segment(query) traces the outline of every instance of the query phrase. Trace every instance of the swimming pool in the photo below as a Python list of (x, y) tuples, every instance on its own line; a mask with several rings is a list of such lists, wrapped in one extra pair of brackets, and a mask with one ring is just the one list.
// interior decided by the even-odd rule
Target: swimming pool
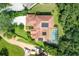
[(56, 28), (55, 27), (51, 33), (51, 42), (53, 43), (57, 43), (57, 39), (58, 29)]

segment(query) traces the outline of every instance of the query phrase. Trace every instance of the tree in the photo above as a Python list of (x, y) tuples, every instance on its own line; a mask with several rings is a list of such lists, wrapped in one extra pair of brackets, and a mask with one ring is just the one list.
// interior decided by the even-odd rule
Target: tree
[(4, 56), (8, 56), (9, 54), (7, 48), (2, 48), (0, 54), (0, 55)]
[(22, 23), (19, 25), (20, 29), (24, 29), (24, 25)]
[(8, 6), (10, 6), (10, 4), (8, 3), (0, 3), (0, 11), (3, 7), (4, 8)]
[(10, 19), (9, 15), (6, 15), (2, 13), (0, 15), (0, 31), (4, 31), (3, 32), (7, 30), (9, 28), (10, 28), (12, 20)]
[(0, 41), (2, 39), (1, 35), (0, 37)]
[(59, 46), (59, 48), (57, 50), (58, 53), (56, 54), (61, 55), (79, 55), (78, 51), (79, 52), (78, 44), (79, 46), (79, 16), (78, 18), (79, 14), (79, 10), (78, 12), (79, 6), (79, 4), (57, 4), (60, 11), (59, 22), (62, 26), (65, 33), (60, 39)]

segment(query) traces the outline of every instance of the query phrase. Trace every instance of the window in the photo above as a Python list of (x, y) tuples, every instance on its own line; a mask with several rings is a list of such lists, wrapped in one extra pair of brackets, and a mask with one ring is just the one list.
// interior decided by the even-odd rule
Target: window
[(43, 38), (38, 38), (39, 41), (43, 41)]
[(29, 29), (33, 29), (33, 26), (29, 26)]
[(42, 35), (46, 35), (46, 32), (42, 32)]
[(48, 27), (48, 23), (42, 23), (42, 27)]
[(29, 30), (34, 28), (32, 27), (34, 26), (26, 26), (26, 29), (30, 29)]

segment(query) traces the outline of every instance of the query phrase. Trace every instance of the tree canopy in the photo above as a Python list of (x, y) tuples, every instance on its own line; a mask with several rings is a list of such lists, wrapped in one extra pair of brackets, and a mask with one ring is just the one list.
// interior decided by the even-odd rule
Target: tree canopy
[(57, 50), (58, 54), (59, 55), (79, 55), (78, 51), (79, 53), (79, 45), (78, 47), (79, 43), (79, 4), (57, 4), (60, 11), (59, 22), (61, 25), (62, 23), (63, 29), (65, 34), (60, 38), (59, 47), (58, 52)]

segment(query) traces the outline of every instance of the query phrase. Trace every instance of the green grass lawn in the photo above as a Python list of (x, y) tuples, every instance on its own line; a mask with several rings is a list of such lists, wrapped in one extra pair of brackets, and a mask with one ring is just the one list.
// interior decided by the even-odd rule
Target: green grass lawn
[(19, 28), (19, 26), (15, 27), (15, 32), (20, 39), (18, 40), (26, 43), (28, 43), (32, 44), (33, 43), (28, 36), (28, 35), (24, 30), (24, 29)]
[(5, 47), (8, 49), (9, 55), (10, 56), (23, 56), (24, 54), (24, 53), (23, 49), (19, 47), (8, 43), (3, 39), (1, 39), (0, 42), (0, 50)]
[(57, 23), (58, 27), (59, 31), (58, 29), (59, 36), (60, 38), (63, 34), (64, 35), (63, 27), (62, 26), (59, 22), (58, 19), (59, 21), (59, 10), (56, 4), (53, 4), (53, 12), (52, 13), (54, 17), (54, 21), (56, 25)]
[(19, 26), (18, 26), (16, 27), (15, 28), (15, 33), (25, 38), (27, 38), (27, 35), (25, 31), (24, 30), (24, 29), (19, 28)]
[(53, 4), (49, 3), (51, 4), (38, 4), (36, 5), (27, 12), (33, 12), (31, 13), (36, 12), (51, 12), (53, 9)]

